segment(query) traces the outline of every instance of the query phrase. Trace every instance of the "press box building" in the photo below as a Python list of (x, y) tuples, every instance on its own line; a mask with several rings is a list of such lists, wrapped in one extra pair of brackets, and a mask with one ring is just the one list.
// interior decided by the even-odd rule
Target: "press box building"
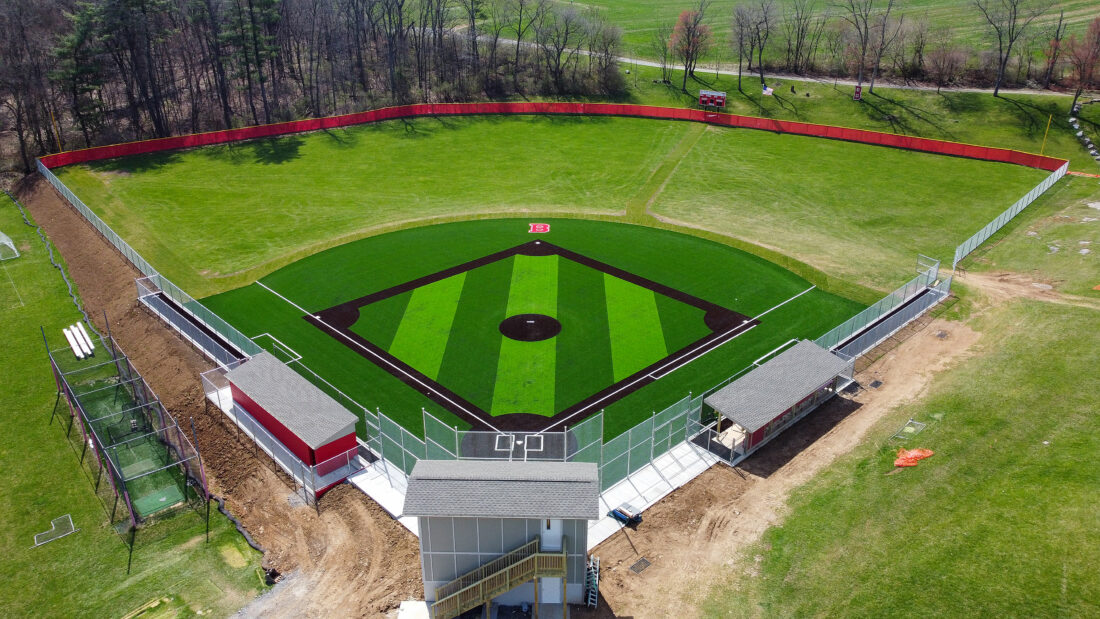
[(583, 603), (588, 523), (600, 517), (598, 466), (593, 463), (563, 462), (514, 462), (494, 460), (433, 461), (418, 460), (409, 477), (403, 515), (417, 517), (425, 595), (435, 619), (446, 619), (491, 602), (504, 605)]

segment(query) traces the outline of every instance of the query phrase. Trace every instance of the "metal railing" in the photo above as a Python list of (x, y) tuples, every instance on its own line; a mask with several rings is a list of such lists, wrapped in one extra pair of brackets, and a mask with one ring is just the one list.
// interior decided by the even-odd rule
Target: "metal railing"
[(868, 307), (815, 340), (816, 344), (826, 349), (833, 349), (878, 320), (883, 316), (891, 312), (917, 295), (923, 292), (937, 280), (939, 261), (921, 272), (915, 277), (874, 304)]
[(36, 163), (38, 171), (54, 189), (139, 271), (148, 278), (164, 294), (206, 326), (217, 333), (247, 356), (259, 354), (263, 350), (246, 336), (219, 317), (162, 275), (134, 249), (116, 233), (53, 174), (39, 159)]
[(956, 248), (952, 268), (956, 267), (958, 263), (988, 239), (1021, 212), (1068, 172), (1068, 162), (1066, 162), (1010, 207)]
[(453, 581), (436, 589), (436, 600), (432, 605), (432, 615), (434, 619), (450, 619), (487, 602), (500, 595), (537, 578), (565, 578), (567, 574), (567, 537), (562, 537), (562, 550), (558, 552), (540, 552), (538, 538), (504, 556), (500, 557)]

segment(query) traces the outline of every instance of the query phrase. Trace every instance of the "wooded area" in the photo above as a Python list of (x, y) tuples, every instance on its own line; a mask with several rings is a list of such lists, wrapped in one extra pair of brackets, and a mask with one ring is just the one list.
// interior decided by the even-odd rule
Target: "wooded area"
[(614, 94), (624, 87), (616, 59), (621, 34), (595, 12), (540, 0), (92, 0), (5, 0), (0, 6), (0, 98), (18, 140), (21, 165), (29, 171), (38, 154), (93, 145), (335, 114), (412, 101), (460, 101), (521, 95)]
[[(17, 166), (29, 172), (37, 155), (82, 147), (351, 112), (408, 102), (453, 102), (563, 96), (623, 96), (626, 86), (617, 61), (622, 34), (596, 7), (543, 0), (6, 0), (0, 6), (0, 129), (15, 137)], [(1066, 15), (1047, 0), (970, 0), (970, 9), (986, 28), (984, 47), (962, 44), (950, 29), (930, 27), (927, 16), (900, 0), (747, 0), (721, 12), (709, 0), (683, 0), (684, 10), (675, 22), (654, 24), (650, 49), (668, 86), (688, 92), (695, 69), (718, 59), (736, 62), (739, 90), (744, 88), (740, 73), (755, 74), (766, 92), (768, 71), (855, 79), (872, 93), (880, 77), (945, 86), (960, 84), (990, 87), (1014, 86), (1087, 88), (1095, 85), (1100, 64), (1100, 15), (1081, 33), (1067, 33)], [(730, 48), (716, 49), (715, 24), (731, 24)], [(688, 67), (674, 80), (674, 66)]]

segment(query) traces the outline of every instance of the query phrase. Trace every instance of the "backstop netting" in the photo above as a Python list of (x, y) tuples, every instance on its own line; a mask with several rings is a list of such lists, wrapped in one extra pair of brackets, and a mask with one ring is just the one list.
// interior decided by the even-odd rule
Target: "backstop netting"
[(0, 231), (0, 261), (16, 258), (20, 255), (12, 239)]

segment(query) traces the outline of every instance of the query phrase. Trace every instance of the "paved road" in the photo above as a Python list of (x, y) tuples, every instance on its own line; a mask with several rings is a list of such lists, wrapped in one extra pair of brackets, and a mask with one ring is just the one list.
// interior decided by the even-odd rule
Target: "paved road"
[[(835, 80), (830, 78), (766, 72), (765, 77), (770, 84), (776, 81), (787, 81), (810, 82), (826, 84), (831, 81), (838, 85), (855, 86), (857, 81), (849, 79), (841, 79)], [(875, 84), (887, 88), (926, 91), (935, 91), (940, 90), (933, 86), (918, 85), (895, 83), (880, 79)], [(1037, 89), (1010, 89), (1002, 88), (999, 93), (1009, 94), (1073, 96), (1068, 93)], [(644, 59), (621, 56), (617, 58), (621, 63), (660, 68), (659, 62)], [(960, 92), (992, 93), (993, 89), (944, 87), (943, 91)], [(759, 82), (758, 74), (745, 71), (743, 75), (743, 83), (749, 87)], [(709, 67), (697, 67), (696, 72), (703, 75), (716, 73), (713, 65)], [(718, 75), (737, 76), (737, 70), (723, 69), (719, 66)], [(670, 65), (673, 70), (682, 70), (684, 66), (677, 64)], [(864, 85), (869, 85), (865, 80)]]

